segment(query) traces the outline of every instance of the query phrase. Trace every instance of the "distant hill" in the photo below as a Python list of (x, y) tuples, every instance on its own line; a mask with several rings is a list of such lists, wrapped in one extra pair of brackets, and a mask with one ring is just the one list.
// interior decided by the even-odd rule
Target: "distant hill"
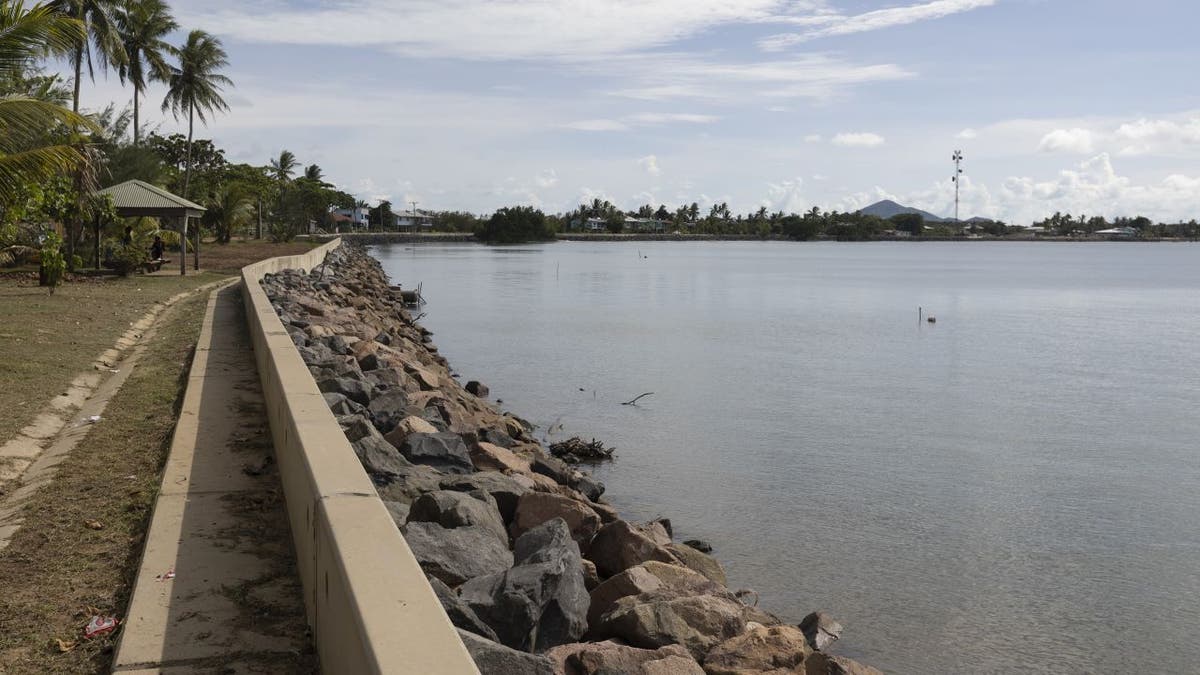
[(895, 215), (909, 213), (921, 215), (927, 222), (940, 222), (947, 220), (925, 211), (918, 209), (902, 205), (890, 200), (882, 200), (859, 210), (859, 213), (867, 215), (873, 215), (887, 220)]

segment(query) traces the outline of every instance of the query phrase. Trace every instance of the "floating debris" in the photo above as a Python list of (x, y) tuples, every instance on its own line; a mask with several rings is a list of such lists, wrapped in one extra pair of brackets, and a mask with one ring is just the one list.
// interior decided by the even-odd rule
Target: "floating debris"
[(591, 462), (611, 460), (615, 447), (606, 448), (602, 442), (592, 439), (589, 443), (578, 437), (573, 437), (561, 442), (552, 444), (549, 447), (551, 454), (570, 463), (582, 461)]

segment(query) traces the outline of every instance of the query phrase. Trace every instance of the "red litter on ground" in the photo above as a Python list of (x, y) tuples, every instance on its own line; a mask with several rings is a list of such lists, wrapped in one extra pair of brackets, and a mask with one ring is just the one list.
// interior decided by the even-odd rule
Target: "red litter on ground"
[(156, 581), (163, 581), (175, 578), (176, 574), (172, 566), (167, 572), (156, 576)]
[(112, 632), (117, 626), (119, 622), (115, 617), (103, 617), (98, 615), (93, 617), (84, 631), (84, 638), (89, 639)]

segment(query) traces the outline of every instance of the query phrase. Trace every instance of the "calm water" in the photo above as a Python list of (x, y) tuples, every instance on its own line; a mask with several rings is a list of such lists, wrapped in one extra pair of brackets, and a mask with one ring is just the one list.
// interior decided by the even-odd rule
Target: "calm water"
[[(562, 436), (596, 437), (618, 447), (619, 460), (598, 472), (627, 518), (671, 517), (678, 537), (709, 539), (729, 571), (731, 586), (759, 590), (764, 607), (794, 621), (818, 607), (841, 619), (848, 629), (837, 651), (896, 673), (1082, 672), (1200, 673), (1200, 348), (1200, 245), (1188, 244), (877, 243), (563, 243), (525, 247), (395, 246), (373, 249), (393, 278), (408, 287), (422, 281), (429, 304), (423, 321), (463, 379), (480, 379), (509, 409)], [(918, 305), (939, 318), (935, 326), (917, 322)], [(619, 404), (651, 390), (636, 408)]]

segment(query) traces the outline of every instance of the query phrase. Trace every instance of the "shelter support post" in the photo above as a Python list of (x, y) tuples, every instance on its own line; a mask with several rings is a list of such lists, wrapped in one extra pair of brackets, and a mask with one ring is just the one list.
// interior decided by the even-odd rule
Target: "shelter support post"
[(199, 271), (199, 257), (202, 227), (198, 221), (195, 230), (195, 240), (193, 248), (193, 254), (194, 270)]
[(180, 224), (179, 228), (180, 234), (180, 254), (181, 276), (186, 276), (187, 236), (187, 227), (188, 217), (185, 215), (180, 217)]

